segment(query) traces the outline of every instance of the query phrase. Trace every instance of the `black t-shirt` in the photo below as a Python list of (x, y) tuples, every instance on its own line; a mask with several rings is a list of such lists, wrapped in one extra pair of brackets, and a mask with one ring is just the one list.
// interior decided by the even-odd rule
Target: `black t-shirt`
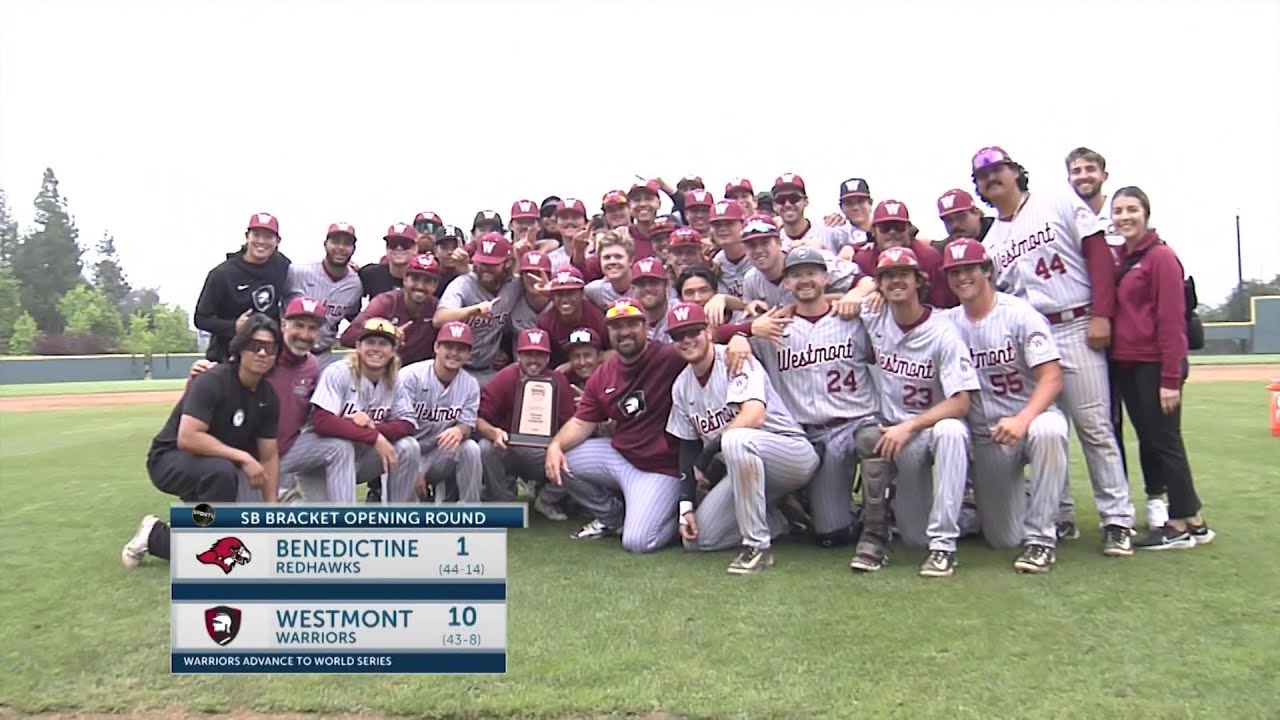
[(148, 455), (153, 456), (158, 453), (176, 449), (180, 420), (183, 415), (189, 415), (206, 423), (210, 434), (223, 443), (257, 457), (257, 440), (276, 438), (279, 413), (279, 400), (266, 378), (262, 379), (255, 390), (247, 389), (239, 380), (237, 363), (221, 363), (193, 379), (160, 432), (154, 437)]
[(384, 263), (372, 263), (361, 268), (358, 273), (364, 289), (365, 297), (371, 299), (385, 292), (403, 287), (403, 280), (392, 275), (388, 265)]

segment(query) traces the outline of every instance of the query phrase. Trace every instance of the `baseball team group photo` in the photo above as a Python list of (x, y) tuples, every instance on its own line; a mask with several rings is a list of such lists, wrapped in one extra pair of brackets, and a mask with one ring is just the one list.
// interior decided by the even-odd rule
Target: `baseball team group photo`
[[(161, 219), (115, 222), (92, 251), (82, 241), (110, 206), (85, 198), (100, 180), (46, 170), (32, 213), (0, 193), (0, 372), (0, 453), (9, 505), (0, 515), (13, 591), (0, 600), (10, 672), (0, 674), (0, 717), (258, 718), (511, 717), (1273, 717), (1276, 626), (1267, 600), (1280, 582), (1264, 530), (1276, 514), (1280, 417), (1280, 228), (1263, 190), (1279, 186), (1272, 162), (1232, 208), (1200, 202), (1151, 159), (1166, 152), (1215, 161), (1142, 135), (1140, 120), (1117, 132), (1097, 118), (1033, 133), (1004, 119), (925, 139), (928, 171), (909, 173), (891, 159), (916, 136), (907, 130), (871, 151), (860, 129), (819, 151), (796, 116), (730, 153), (711, 151), (715, 136), (671, 125), (673, 147), (649, 154), (618, 145), (583, 170), (554, 166), (574, 140), (549, 136), (419, 157), (385, 198), (353, 197), (354, 178), (382, 161), (272, 157), (244, 149), (243, 182), (213, 204), (187, 198), (188, 228)], [(505, 675), (169, 675), (170, 562), (184, 551), (168, 511), (171, 506), (526, 507), (526, 527), (507, 532)], [(433, 146), (499, 135), (484, 114), (431, 108), (444, 125)], [(138, 250), (112, 237), (164, 226), (162, 270), (134, 270)], [(280, 161), (315, 167), (313, 198), (269, 176)], [(214, 562), (247, 563), (243, 542), (227, 537)], [(608, 121), (594, 115), (571, 121), (584, 132)], [(507, 61), (459, 73), (510, 73)], [(1274, 136), (1253, 154), (1280, 154)]]

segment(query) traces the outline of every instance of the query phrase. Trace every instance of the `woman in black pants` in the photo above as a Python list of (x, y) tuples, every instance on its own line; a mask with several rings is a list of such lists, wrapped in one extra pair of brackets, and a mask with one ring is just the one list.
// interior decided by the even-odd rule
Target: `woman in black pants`
[(1118, 272), (1116, 312), (1113, 322), (1111, 355), (1116, 371), (1115, 381), (1138, 438), (1144, 474), (1159, 473), (1146, 479), (1148, 487), (1163, 480), (1168, 496), (1169, 520), (1134, 545), (1142, 549), (1157, 550), (1190, 548), (1211, 542), (1214, 535), (1200, 515), (1201, 503), (1197, 497), (1181, 433), (1181, 391), (1187, 375), (1186, 305), (1182, 265), (1174, 251), (1149, 227), (1150, 203), (1146, 194), (1138, 187), (1126, 187), (1113, 194), (1111, 221), (1126, 242)]

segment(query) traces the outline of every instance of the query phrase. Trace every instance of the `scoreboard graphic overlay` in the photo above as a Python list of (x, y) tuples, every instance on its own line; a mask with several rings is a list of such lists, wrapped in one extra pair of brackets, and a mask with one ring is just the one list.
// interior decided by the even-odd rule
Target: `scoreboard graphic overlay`
[(506, 671), (507, 530), (527, 526), (527, 504), (447, 505), (200, 505), (171, 506), (171, 673), (179, 674), (290, 673), (343, 674), (413, 674), (502, 673)]

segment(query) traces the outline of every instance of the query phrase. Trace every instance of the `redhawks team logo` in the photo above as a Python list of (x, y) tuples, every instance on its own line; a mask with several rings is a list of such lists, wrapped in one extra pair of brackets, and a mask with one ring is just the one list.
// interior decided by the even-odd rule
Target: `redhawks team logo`
[(198, 554), (196, 558), (200, 563), (217, 566), (226, 574), (230, 574), (237, 565), (247, 565), (251, 560), (251, 553), (245, 544), (238, 537), (228, 536), (218, 540), (207, 550)]

